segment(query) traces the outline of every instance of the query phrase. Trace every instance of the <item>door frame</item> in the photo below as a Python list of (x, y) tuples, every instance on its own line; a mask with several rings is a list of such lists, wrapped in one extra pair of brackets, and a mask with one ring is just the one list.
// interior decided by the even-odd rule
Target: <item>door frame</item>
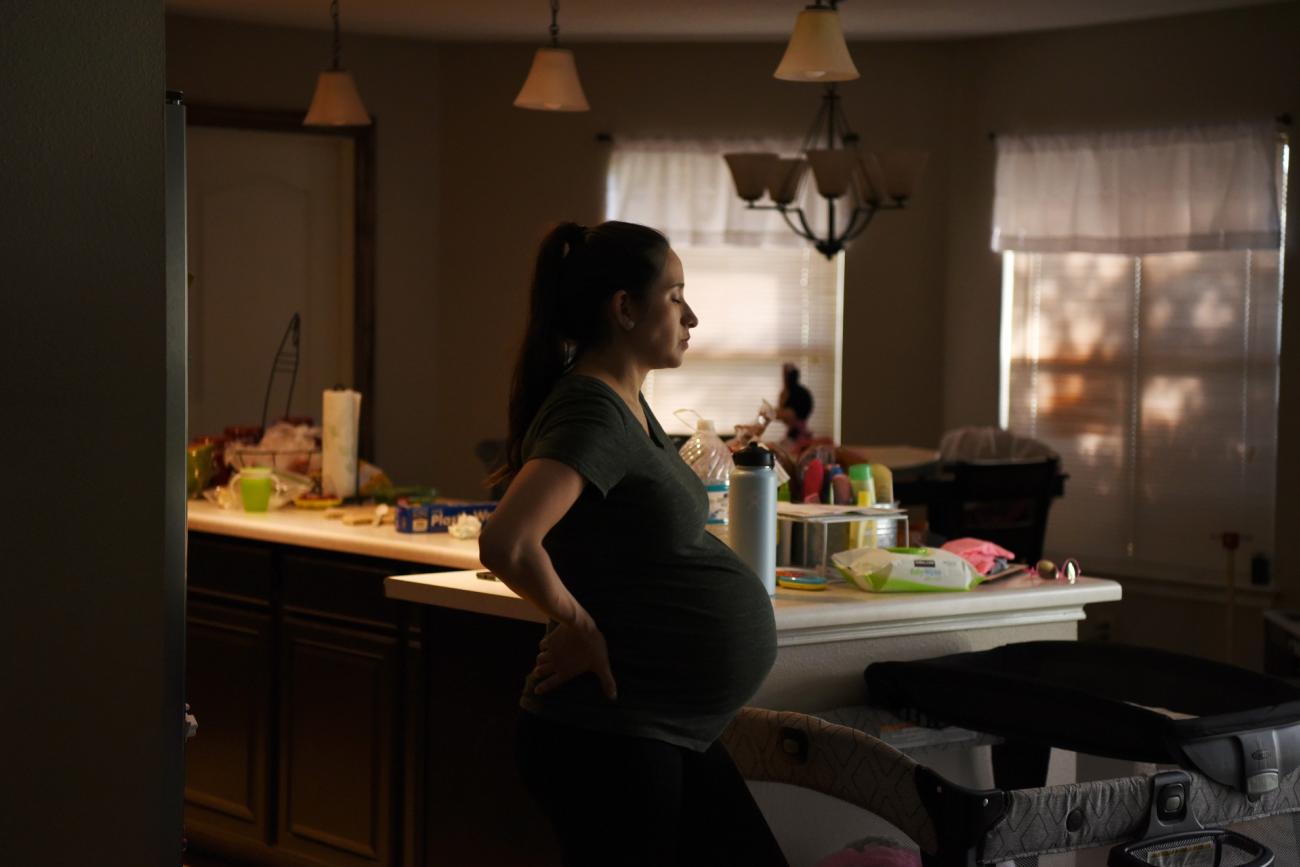
[(304, 112), (296, 110), (261, 109), (189, 103), (187, 107), (187, 125), (349, 138), (353, 141), (354, 212), (353, 327), (353, 387), (363, 395), (358, 434), (358, 455), (374, 462), (375, 352), (375, 326), (376, 120), (372, 114), (371, 125), (360, 127), (320, 128), (303, 126)]

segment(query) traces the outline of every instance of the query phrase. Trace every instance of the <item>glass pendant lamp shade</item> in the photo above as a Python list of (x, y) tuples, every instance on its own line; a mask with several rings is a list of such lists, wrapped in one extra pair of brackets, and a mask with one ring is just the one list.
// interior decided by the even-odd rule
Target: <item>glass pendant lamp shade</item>
[(793, 202), (797, 194), (807, 163), (801, 158), (788, 159), (780, 158), (775, 161), (768, 183), (768, 189), (769, 195), (773, 202), (779, 205), (788, 205)]
[(785, 53), (774, 74), (777, 79), (804, 82), (832, 82), (853, 80), (860, 77), (848, 51), (841, 28), (838, 12), (830, 7), (814, 6), (801, 10)]
[(744, 201), (753, 202), (762, 197), (778, 161), (778, 156), (773, 153), (730, 153), (723, 155), (728, 166), (739, 197)]
[(513, 103), (517, 107), (530, 109), (556, 111), (588, 111), (589, 106), (577, 74), (573, 53), (567, 48), (544, 47), (537, 50), (528, 76)]
[(831, 149), (827, 150), (808, 150), (805, 155), (812, 169), (820, 194), (827, 198), (838, 198), (847, 192), (851, 182), (856, 159), (855, 152), (845, 149)]
[(328, 70), (320, 73), (314, 95), (304, 122), (304, 126), (335, 127), (370, 125), (371, 120), (363, 104), (351, 73), (340, 70)]
[(881, 152), (878, 157), (885, 192), (891, 199), (900, 200), (911, 198), (928, 159), (928, 152), (913, 150), (892, 150)]

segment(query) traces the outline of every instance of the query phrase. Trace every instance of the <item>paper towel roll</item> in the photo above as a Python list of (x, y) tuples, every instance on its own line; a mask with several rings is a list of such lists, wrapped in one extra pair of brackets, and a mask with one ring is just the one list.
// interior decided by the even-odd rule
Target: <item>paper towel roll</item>
[(327, 495), (346, 497), (355, 495), (357, 478), (358, 440), (361, 394), (351, 389), (324, 390), (322, 408), (322, 492)]

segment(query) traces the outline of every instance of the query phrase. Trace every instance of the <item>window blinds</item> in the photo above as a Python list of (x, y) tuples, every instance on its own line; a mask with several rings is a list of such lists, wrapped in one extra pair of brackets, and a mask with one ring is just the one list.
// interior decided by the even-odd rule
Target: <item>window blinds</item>
[[(814, 435), (838, 438), (839, 326), (839, 259), (830, 262), (810, 248), (740, 249), (722, 247), (675, 247), (683, 263), (686, 285), (685, 298), (700, 319), (682, 367), (651, 373), (643, 392), (663, 427), (670, 433), (687, 433), (690, 428), (672, 415), (677, 409), (692, 409), (715, 422), (720, 433), (730, 433), (736, 424), (752, 422), (763, 399), (775, 406), (782, 387), (782, 363), (791, 361), (800, 368), (802, 384), (810, 390), (815, 404), (808, 423)], [(784, 429), (779, 423), (770, 428), (767, 439), (779, 438)]]
[[(666, 432), (687, 433), (691, 428), (673, 415), (677, 409), (693, 409), (727, 435), (737, 424), (753, 422), (763, 399), (775, 406), (782, 387), (782, 363), (796, 363), (815, 404), (808, 424), (815, 435), (839, 438), (840, 324), (842, 313), (842, 255), (830, 262), (793, 234), (776, 213), (746, 210), (736, 196), (722, 154), (730, 150), (772, 149), (782, 153), (794, 147), (783, 142), (620, 140), (612, 153), (607, 183), (607, 218), (646, 224), (665, 231), (684, 265), (686, 299), (700, 319), (681, 368), (653, 372), (642, 391)], [(766, 439), (780, 439), (785, 427), (777, 421), (769, 429)], [(816, 195), (811, 184), (805, 184), (804, 195)]]
[(1047, 442), (1062, 455), (1063, 469), (1070, 474), (1066, 496), (1053, 505), (1046, 547), (1062, 556), (1077, 556), (1096, 573), (1221, 580), (1226, 565), (1220, 534), (1233, 531), (1248, 536), (1235, 561), (1236, 575), (1246, 577), (1252, 552), (1270, 554), (1273, 549), (1280, 310), (1279, 251), (1178, 252), (1138, 257), (1112, 255), (1010, 253), (1010, 338), (1005, 373), (1007, 427)]
[(1067, 136), (999, 138), (992, 247), (1004, 251), (1003, 425), (1046, 442), (1060, 453), (1069, 479), (1066, 496), (1053, 506), (1046, 547), (1062, 556), (1077, 556), (1096, 573), (1221, 581), (1226, 570), (1222, 534), (1237, 533), (1245, 537), (1233, 564), (1236, 578), (1247, 576), (1253, 554), (1270, 555), (1273, 549), (1281, 299), (1280, 253), (1285, 232), (1287, 148), (1268, 124)]

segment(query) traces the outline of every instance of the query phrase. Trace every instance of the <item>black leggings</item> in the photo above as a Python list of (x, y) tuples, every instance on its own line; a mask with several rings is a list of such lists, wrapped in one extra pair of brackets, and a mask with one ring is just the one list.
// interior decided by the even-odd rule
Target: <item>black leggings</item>
[(787, 867), (787, 862), (746, 785), (723, 746), (716, 741), (703, 753), (651, 739), (589, 731), (552, 722), (523, 710), (519, 719), (516, 754), (523, 783), (548, 817), (557, 835), (566, 867), (597, 865), (707, 865), (744, 864), (748, 867)]

